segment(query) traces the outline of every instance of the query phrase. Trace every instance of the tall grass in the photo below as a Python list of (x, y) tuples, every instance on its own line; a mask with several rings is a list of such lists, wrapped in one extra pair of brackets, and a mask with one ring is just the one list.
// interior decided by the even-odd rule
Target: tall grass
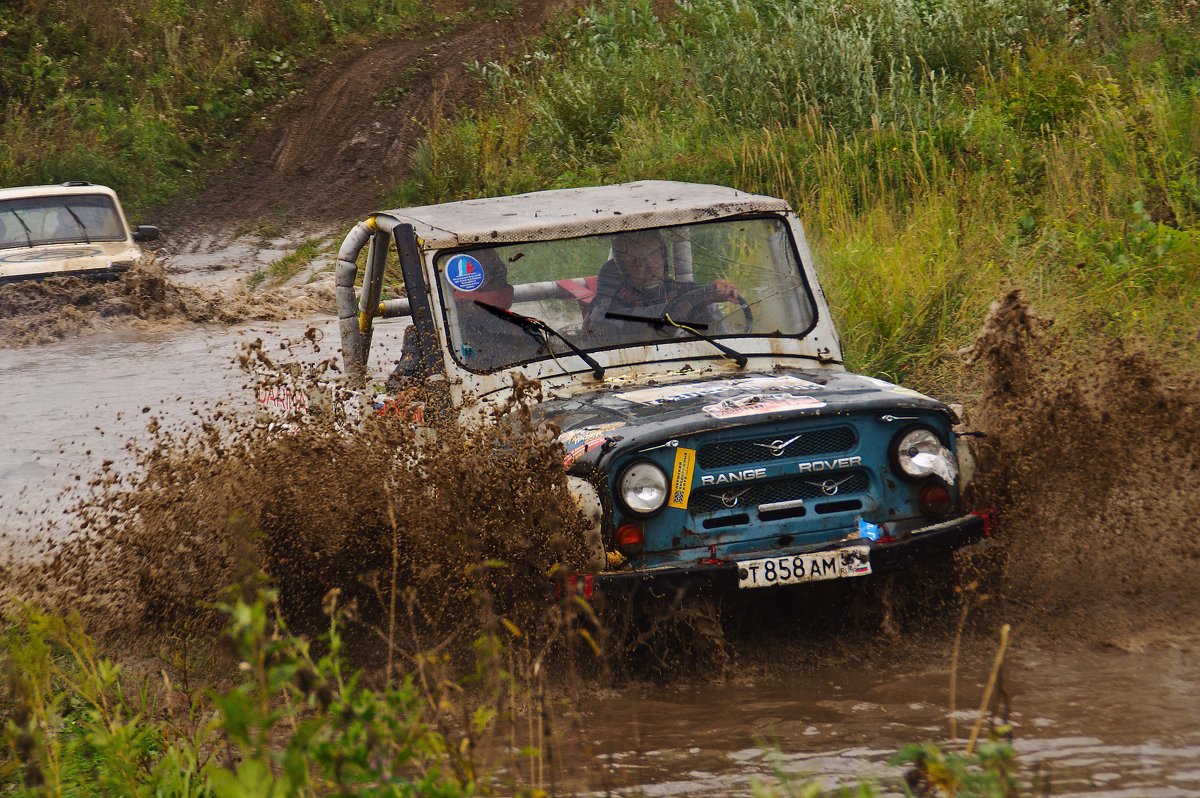
[[(300, 0), (184, 3), (177, 0), (78, 0), (28, 0), (0, 5), (0, 187), (83, 178), (119, 188), (133, 208), (163, 198), (190, 180), (189, 171), (214, 160), (229, 133), (250, 123), (255, 112), (298, 90), (292, 76), (299, 62), (330, 46), (352, 44), (408, 28), (431, 31), (455, 15), (432, 13), (427, 3), (408, 0)], [(494, 3), (472, 5), (471, 14), (488, 13)]]
[(515, 63), (479, 65), (477, 73), (489, 92), (487, 105), (432, 128), (416, 157), (416, 181), (403, 191), (429, 201), (649, 177), (715, 182), (784, 197), (798, 209), (812, 235), (851, 367), (955, 391), (958, 347), (966, 344), (990, 302), (1006, 289), (1020, 287), (1081, 341), (1096, 331), (1142, 335), (1194, 357), (1200, 289), (1200, 9), (1186, 0), (1120, 4), (990, 0), (826, 3), (813, 0), (676, 0), (665, 5), (611, 0), (566, 21)]

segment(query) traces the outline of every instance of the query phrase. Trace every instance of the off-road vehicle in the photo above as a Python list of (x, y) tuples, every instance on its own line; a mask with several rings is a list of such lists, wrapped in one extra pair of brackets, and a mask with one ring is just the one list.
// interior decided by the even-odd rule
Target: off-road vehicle
[(74, 180), (64, 184), (0, 189), (0, 283), (64, 275), (112, 279), (131, 266), (141, 253), (138, 243), (157, 239), (159, 232), (155, 226), (143, 225), (131, 231), (116, 194), (111, 188)]
[[(570, 588), (588, 594), (599, 587), (673, 580), (747, 589), (856, 577), (943, 554), (988, 534), (987, 516), (963, 511), (955, 411), (942, 402), (882, 380), (848, 372), (800, 220), (783, 200), (710, 185), (649, 181), (403, 208), (377, 213), (353, 228), (340, 249), (336, 282), (343, 357), (350, 377), (364, 379), (375, 320), (403, 317), (412, 321), (394, 381), (437, 386), (452, 404), (500, 402), (515, 381), (538, 380), (544, 397), (535, 412), (558, 426), (572, 492), (593, 521), (591, 572), (577, 575)], [(399, 257), (407, 298), (380, 300), (390, 251)], [(367, 246), (360, 291), (357, 260)]]

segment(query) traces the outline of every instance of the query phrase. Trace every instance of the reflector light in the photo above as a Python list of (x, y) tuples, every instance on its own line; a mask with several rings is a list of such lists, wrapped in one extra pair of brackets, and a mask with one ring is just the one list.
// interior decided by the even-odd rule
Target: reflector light
[(949, 492), (943, 485), (936, 483), (928, 483), (919, 490), (919, 501), (923, 511), (928, 514), (940, 516), (950, 512), (952, 501)]
[(632, 524), (623, 524), (617, 529), (615, 539), (616, 544), (620, 547), (639, 547), (645, 544), (644, 531), (639, 526)]

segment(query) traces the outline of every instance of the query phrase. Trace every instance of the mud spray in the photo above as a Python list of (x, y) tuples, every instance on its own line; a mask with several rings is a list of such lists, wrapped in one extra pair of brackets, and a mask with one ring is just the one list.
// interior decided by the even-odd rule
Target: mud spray
[[(38, 563), (15, 566), (6, 577), (12, 590), (58, 610), (81, 613), (90, 629), (125, 652), (165, 635), (202, 640), (214, 638), (224, 620), (213, 604), (267, 580), (279, 590), (283, 611), (295, 630), (315, 634), (328, 623), (321, 615), (325, 597), (336, 589), (359, 623), (363, 646), (386, 627), (398, 652), (412, 656), (431, 649), (464, 651), (482, 628), (513, 628), (536, 640), (553, 634), (555, 595), (550, 575), (554, 568), (579, 568), (583, 563), (582, 520), (567, 494), (555, 431), (533, 424), (525, 402), (518, 398), (504, 410), (465, 427), (427, 411), (423, 426), (397, 414), (369, 415), (352, 424), (315, 406), (305, 423), (272, 428), (212, 408), (186, 429), (167, 430), (151, 420), (147, 445), (136, 451), (137, 468), (124, 476), (106, 462), (77, 508), (78, 532), (64, 543), (46, 542)], [(258, 341), (246, 347), (242, 360), (248, 369), (275, 368)], [(326, 361), (298, 376), (313, 383), (333, 364)], [(296, 383), (296, 369), (280, 368), (275, 373)]]
[(1168, 365), (1135, 344), (1110, 341), (1085, 347), (1052, 333), (1051, 321), (1039, 317), (1018, 292), (994, 304), (968, 356), (978, 371), (985, 397), (971, 413), (975, 426), (986, 435), (979, 446), (980, 466), (975, 499), (998, 510), (998, 544), (990, 568), (990, 589), (996, 590), (1007, 618), (1023, 618), (1028, 632), (1128, 648), (1195, 633), (1200, 595), (1200, 382), (1195, 374)]
[(253, 294), (243, 290), (227, 293), (180, 285), (170, 280), (162, 260), (146, 254), (117, 279), (103, 282), (80, 277), (64, 276), (0, 286), (0, 349), (48, 343), (123, 324), (145, 327), (185, 322), (232, 324), (250, 320), (269, 321), (300, 317), (333, 307), (332, 290), (325, 288), (282, 289)]

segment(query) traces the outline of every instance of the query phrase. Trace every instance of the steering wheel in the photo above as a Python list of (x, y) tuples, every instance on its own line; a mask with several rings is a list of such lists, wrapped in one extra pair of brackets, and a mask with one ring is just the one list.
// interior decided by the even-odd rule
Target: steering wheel
[(735, 330), (734, 332), (740, 334), (748, 334), (752, 332), (754, 323), (754, 315), (750, 303), (740, 294), (734, 294), (734, 300), (740, 307), (743, 318), (742, 330)]
[(698, 286), (676, 297), (669, 302), (665, 310), (673, 319), (686, 326), (689, 321), (695, 323), (705, 323), (709, 325), (708, 330), (702, 330), (706, 335), (737, 334), (749, 334), (753, 328), (754, 316), (750, 304), (739, 294), (735, 294), (731, 302), (736, 302), (741, 309), (742, 323), (739, 328), (729, 323), (730, 319), (716, 310), (708, 311), (719, 302), (703, 302), (710, 294), (710, 286)]

